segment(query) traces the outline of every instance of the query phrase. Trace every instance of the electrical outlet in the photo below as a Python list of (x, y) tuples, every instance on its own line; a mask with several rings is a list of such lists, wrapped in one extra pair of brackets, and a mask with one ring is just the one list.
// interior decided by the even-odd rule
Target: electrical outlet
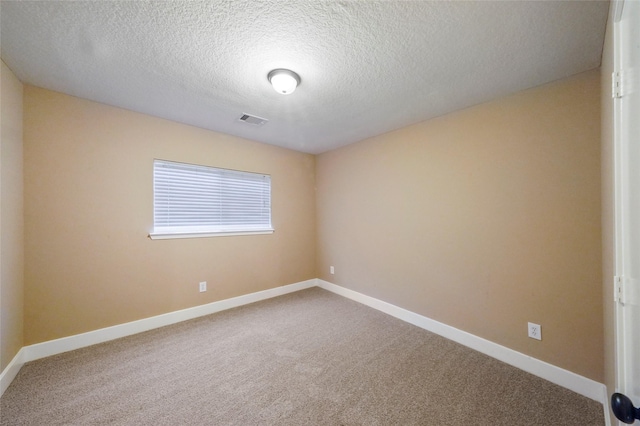
[(334, 274), (335, 272), (334, 266), (330, 266), (330, 274)]
[(537, 324), (531, 323), (529, 321), (528, 326), (528, 337), (539, 340), (541, 340), (541, 326)]
[(207, 290), (207, 282), (205, 281), (199, 283), (199, 291), (202, 292), (206, 292)]

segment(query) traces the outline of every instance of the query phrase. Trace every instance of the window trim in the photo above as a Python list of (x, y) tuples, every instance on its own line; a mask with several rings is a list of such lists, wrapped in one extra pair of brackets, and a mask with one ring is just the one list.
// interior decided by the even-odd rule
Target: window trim
[(242, 231), (228, 231), (212, 232), (208, 231), (204, 232), (150, 232), (148, 236), (153, 240), (175, 239), (198, 238), (228, 236), (257, 235), (273, 234), (275, 231), (273, 228), (268, 230)]

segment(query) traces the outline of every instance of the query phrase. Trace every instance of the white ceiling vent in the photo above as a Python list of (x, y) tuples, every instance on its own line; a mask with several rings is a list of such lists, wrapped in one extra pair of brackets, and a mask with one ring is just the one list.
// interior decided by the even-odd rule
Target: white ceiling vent
[(269, 121), (267, 119), (254, 116), (244, 113), (243, 114), (239, 119), (239, 121), (247, 123), (252, 125), (259, 126), (264, 124)]

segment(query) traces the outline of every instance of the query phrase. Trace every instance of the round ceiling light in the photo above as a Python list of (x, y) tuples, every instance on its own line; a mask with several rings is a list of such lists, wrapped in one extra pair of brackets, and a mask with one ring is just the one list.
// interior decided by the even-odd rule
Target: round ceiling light
[(279, 93), (284, 94), (291, 94), (296, 88), (300, 83), (300, 79), (299, 75), (294, 72), (290, 70), (284, 69), (276, 69), (271, 71), (268, 75), (268, 79), (272, 85), (274, 89)]

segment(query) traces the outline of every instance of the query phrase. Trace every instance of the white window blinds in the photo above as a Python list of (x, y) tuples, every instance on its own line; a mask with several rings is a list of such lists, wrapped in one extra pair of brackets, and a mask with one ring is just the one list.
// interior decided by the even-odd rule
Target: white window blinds
[(274, 232), (271, 223), (271, 179), (269, 175), (245, 172), (160, 160), (154, 160), (154, 230), (151, 234), (152, 238), (170, 238), (178, 236), (204, 236), (224, 234), (261, 233)]

